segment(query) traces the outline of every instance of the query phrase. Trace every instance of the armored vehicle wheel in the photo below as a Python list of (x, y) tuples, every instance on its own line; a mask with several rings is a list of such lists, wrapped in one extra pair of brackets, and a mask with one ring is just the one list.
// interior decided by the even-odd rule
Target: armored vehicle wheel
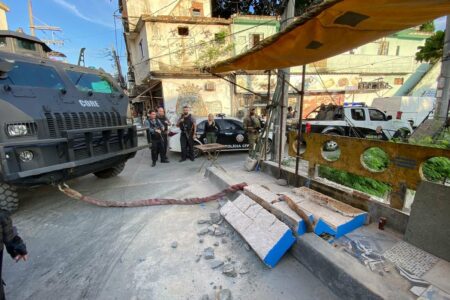
[(125, 162), (122, 162), (111, 168), (96, 172), (93, 174), (96, 176), (103, 179), (108, 178), (114, 177), (120, 174), (123, 170), (125, 166)]
[(19, 202), (18, 194), (15, 187), (6, 183), (2, 182), (0, 182), (0, 209), (2, 209), (10, 212), (14, 212), (18, 208)]

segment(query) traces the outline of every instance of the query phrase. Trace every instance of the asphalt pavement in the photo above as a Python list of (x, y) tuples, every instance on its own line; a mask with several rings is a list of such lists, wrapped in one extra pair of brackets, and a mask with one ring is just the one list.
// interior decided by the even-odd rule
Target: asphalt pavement
[[(192, 206), (159, 206), (135, 208), (100, 208), (66, 197), (54, 187), (46, 186), (22, 191), (21, 207), (12, 217), (29, 250), (29, 262), (15, 263), (5, 254), (3, 275), (7, 299), (199, 299), (206, 294), (212, 299), (220, 289), (229, 289), (234, 299), (336, 299), (329, 289), (318, 280), (288, 253), (274, 269), (267, 268), (247, 246), (243, 240), (224, 222), (221, 226), (226, 232), (225, 236), (196, 235), (201, 230), (209, 225), (199, 225), (197, 220), (209, 218), (210, 212), (218, 212), (218, 201)], [(159, 197), (182, 198), (211, 195), (219, 190), (198, 172), (201, 159), (179, 163), (179, 155), (170, 154), (170, 164), (159, 164), (152, 169), (149, 150), (141, 150), (136, 157), (128, 162), (124, 172), (117, 177), (108, 179), (99, 179), (91, 174), (67, 183), (81, 193), (101, 199), (127, 201)], [(248, 273), (230, 277), (224, 275), (220, 269), (211, 269), (211, 262), (198, 257), (206, 247), (214, 247), (216, 260), (233, 263), (247, 269)], [(225, 169), (242, 168), (246, 153), (224, 153), (219, 160)]]

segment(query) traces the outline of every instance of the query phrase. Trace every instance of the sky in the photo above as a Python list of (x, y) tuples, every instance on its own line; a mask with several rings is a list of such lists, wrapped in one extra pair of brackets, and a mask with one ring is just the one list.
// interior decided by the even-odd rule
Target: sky
[[(60, 27), (63, 32), (55, 34), (55, 38), (64, 40), (64, 46), (49, 46), (54, 50), (64, 53), (67, 57), (69, 63), (77, 64), (80, 49), (85, 46), (85, 60), (86, 66), (100, 67), (110, 73), (114, 73), (112, 62), (105, 52), (114, 45), (121, 59), (122, 71), (126, 74), (127, 67), (126, 60), (126, 51), (123, 36), (123, 28), (120, 20), (114, 19), (113, 14), (119, 15), (118, 8), (118, 0), (33, 0), (33, 10), (35, 25), (47, 25)], [(1, 0), (11, 9), (7, 15), (10, 30), (15, 30), (21, 26), (26, 33), (30, 33), (27, 5), (27, 0)], [(436, 29), (442, 31), (445, 27), (445, 17), (435, 20)], [(51, 39), (51, 34), (47, 32), (35, 31), (38, 38), (45, 39)]]
[[(85, 60), (86, 66), (101, 67), (110, 73), (114, 73), (114, 69), (109, 57), (105, 57), (105, 51), (113, 46), (116, 48), (121, 59), (122, 71), (126, 73), (127, 68), (126, 61), (126, 51), (123, 36), (123, 28), (120, 19), (116, 19), (115, 26), (113, 14), (119, 15), (118, 8), (118, 0), (33, 0), (32, 5), (35, 25), (47, 25), (60, 27), (63, 32), (55, 34), (55, 39), (60, 39), (64, 40), (64, 46), (49, 45), (54, 50), (64, 53), (67, 57), (69, 63), (77, 64), (80, 48), (85, 47)], [(27, 0), (1, 0), (11, 9), (7, 14), (9, 29), (14, 30), (20, 27), (27, 33), (30, 33), (27, 5)], [(51, 33), (37, 30), (35, 35), (42, 39), (51, 39)]]

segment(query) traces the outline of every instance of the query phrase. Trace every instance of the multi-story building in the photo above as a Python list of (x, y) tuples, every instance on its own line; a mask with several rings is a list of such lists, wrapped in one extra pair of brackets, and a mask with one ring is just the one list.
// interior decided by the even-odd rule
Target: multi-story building
[(232, 45), (230, 37), (230, 20), (211, 17), (211, 5), (210, 0), (201, 0), (159, 1), (128, 0), (121, 3), (128, 54), (129, 69), (134, 82), (135, 88), (131, 95), (137, 111), (142, 112), (160, 105), (164, 105), (168, 116), (173, 119), (180, 113), (184, 105), (190, 105), (195, 115), (200, 116), (205, 116), (209, 113), (231, 113), (231, 103), (232, 91), (230, 83), (199, 71), (199, 67), (232, 55)]
[[(238, 73), (228, 79), (235, 80), (238, 86), (201, 71), (200, 67), (209, 65), (219, 60), (243, 53), (263, 40), (279, 31), (279, 21), (276, 17), (235, 15), (228, 19), (211, 17), (211, 0), (181, 0), (177, 1), (165, 0), (120, 0), (128, 54), (129, 76), (131, 84), (131, 96), (136, 111), (140, 113), (163, 104), (169, 116), (174, 119), (184, 105), (190, 105), (197, 116), (205, 116), (209, 113), (221, 113), (241, 117), (249, 106), (265, 106), (267, 100), (260, 99), (239, 86), (263, 94), (267, 94), (268, 74), (263, 72)], [(307, 113), (322, 103), (365, 102), (370, 104), (373, 98), (388, 96), (402, 96), (418, 89), (417, 84), (423, 77), (430, 78), (430, 65), (416, 62), (415, 55), (418, 47), (424, 44), (425, 40), (431, 34), (415, 29), (408, 29), (362, 46), (342, 54), (308, 65), (305, 85), (307, 92), (304, 104), (304, 113)], [(299, 89), (301, 85), (300, 67), (291, 68), (290, 84)], [(299, 97), (294, 88), (289, 88), (289, 105), (297, 106)], [(272, 73), (270, 87), (274, 91), (277, 77)]]
[[(415, 56), (419, 46), (424, 45), (425, 41), (431, 34), (414, 28), (396, 33), (392, 35), (367, 44), (342, 54), (307, 65), (305, 86), (306, 90), (306, 96), (304, 100), (304, 114), (308, 113), (320, 104), (333, 102), (341, 104), (345, 102), (365, 102), (370, 105), (373, 99), (378, 97), (401, 96), (407, 95), (414, 91), (422, 78), (430, 78), (435, 81), (432, 74), (436, 67), (432, 69), (430, 64), (417, 62)], [(267, 93), (267, 74), (253, 75), (250, 81), (247, 76), (238, 76), (238, 81), (246, 88), (252, 87), (256, 91), (260, 93)], [(301, 67), (293, 67), (291, 71), (290, 82), (294, 87), (301, 89)], [(292, 87), (289, 87), (289, 105), (294, 107), (298, 105), (298, 95)], [(238, 92), (251, 97), (251, 95), (238, 87)]]

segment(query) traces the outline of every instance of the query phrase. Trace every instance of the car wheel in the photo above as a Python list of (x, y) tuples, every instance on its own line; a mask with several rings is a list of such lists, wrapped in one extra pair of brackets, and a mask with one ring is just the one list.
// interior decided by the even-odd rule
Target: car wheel
[(13, 212), (17, 210), (18, 209), (19, 201), (18, 193), (17, 192), (16, 187), (4, 182), (0, 182), (0, 208), (9, 212)]
[(113, 167), (101, 171), (95, 172), (94, 171), (94, 175), (100, 178), (104, 179), (114, 177), (120, 174), (123, 170), (125, 166), (125, 162), (122, 162)]
[[(336, 151), (337, 150), (339, 146), (338, 145), (335, 141), (331, 140), (330, 140), (326, 142), (323, 147), (323, 151), (328, 151), (328, 152), (332, 151)], [(335, 132), (329, 132), (325, 134), (338, 136), (341, 135)]]

